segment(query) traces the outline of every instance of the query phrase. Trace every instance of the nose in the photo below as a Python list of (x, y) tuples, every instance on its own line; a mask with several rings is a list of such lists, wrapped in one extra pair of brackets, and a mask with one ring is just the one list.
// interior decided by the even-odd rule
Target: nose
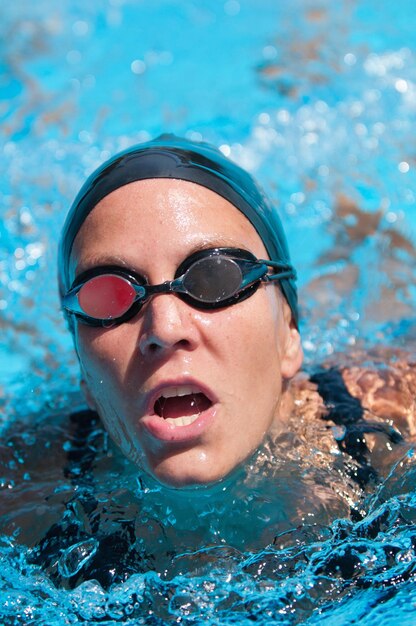
[(181, 349), (190, 351), (196, 348), (198, 341), (198, 332), (192, 308), (173, 294), (154, 294), (147, 302), (142, 310), (143, 319), (138, 345), (140, 353), (146, 358), (157, 357), (164, 355), (170, 351)]

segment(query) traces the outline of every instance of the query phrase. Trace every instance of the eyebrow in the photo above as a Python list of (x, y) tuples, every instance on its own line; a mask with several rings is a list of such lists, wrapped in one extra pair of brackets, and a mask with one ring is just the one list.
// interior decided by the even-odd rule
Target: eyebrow
[(109, 265), (113, 265), (118, 266), (125, 268), (131, 268), (130, 264), (124, 259), (120, 256), (116, 255), (108, 255), (104, 256), (99, 255), (88, 257), (75, 267), (75, 277), (89, 270), (97, 267), (101, 267)]
[(206, 249), (215, 248), (227, 247), (232, 248), (238, 248), (247, 249), (247, 245), (244, 245), (241, 241), (237, 241), (231, 238), (221, 237), (213, 237), (211, 238), (207, 238), (202, 241), (198, 243), (190, 249), (188, 256), (192, 254)]

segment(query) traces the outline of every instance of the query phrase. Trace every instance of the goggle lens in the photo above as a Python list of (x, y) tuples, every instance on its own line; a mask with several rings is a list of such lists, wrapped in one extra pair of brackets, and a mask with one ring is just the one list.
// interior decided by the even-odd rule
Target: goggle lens
[(135, 300), (136, 293), (130, 282), (124, 278), (120, 276), (108, 274), (104, 274), (92, 278), (85, 283), (78, 292), (78, 302), (83, 312), (89, 317), (102, 320), (107, 320), (119, 318), (127, 312)]
[(241, 285), (243, 276), (240, 268), (235, 261), (227, 257), (218, 255), (198, 260), (191, 265), (186, 272), (183, 279), (183, 285), (187, 293), (196, 300), (205, 303), (218, 303), (232, 296), (237, 292)]

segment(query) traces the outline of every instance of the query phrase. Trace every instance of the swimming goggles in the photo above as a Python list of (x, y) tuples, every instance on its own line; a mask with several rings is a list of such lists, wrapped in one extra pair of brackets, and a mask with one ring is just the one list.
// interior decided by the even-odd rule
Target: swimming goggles
[[(86, 324), (99, 327), (107, 327), (124, 322), (136, 315), (148, 298), (157, 294), (173, 293), (196, 309), (216, 309), (234, 304), (252, 295), (262, 281), (266, 282), (280, 280), (284, 278), (295, 278), (295, 272), (290, 264), (268, 260), (260, 260), (248, 251), (236, 248), (213, 248), (196, 252), (185, 259), (177, 269), (174, 280), (157, 285), (149, 285), (144, 278), (133, 271), (119, 266), (102, 266), (87, 270), (78, 276), (70, 289), (61, 301), (65, 311), (74, 315)], [(273, 268), (277, 273), (269, 273), (269, 268)]]

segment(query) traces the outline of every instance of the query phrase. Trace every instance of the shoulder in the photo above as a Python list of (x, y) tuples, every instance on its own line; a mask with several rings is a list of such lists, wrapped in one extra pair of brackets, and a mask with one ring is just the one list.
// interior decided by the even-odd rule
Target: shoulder
[(402, 350), (378, 349), (370, 363), (363, 366), (356, 365), (342, 368), (342, 376), (346, 386), (350, 393), (359, 400), (369, 418), (375, 418), (386, 421), (398, 430), (407, 441), (416, 441), (416, 358)]
[(396, 462), (403, 458), (416, 442), (416, 417), (415, 413), (416, 381), (415, 361), (411, 354), (398, 350), (379, 348), (375, 351), (357, 352), (346, 355), (337, 355), (310, 374), (300, 374), (291, 383), (293, 406), (290, 428), (326, 463), (336, 462), (337, 452), (342, 454), (344, 464), (354, 466), (350, 476), (363, 488), (386, 476)]
[(335, 357), (311, 373), (298, 375), (291, 383), (291, 387), (294, 403), (303, 417), (327, 419), (339, 425), (363, 420), (384, 423), (395, 429), (408, 441), (416, 441), (416, 359), (411, 354), (399, 349), (379, 348), (367, 352), (359, 351), (349, 354)]

